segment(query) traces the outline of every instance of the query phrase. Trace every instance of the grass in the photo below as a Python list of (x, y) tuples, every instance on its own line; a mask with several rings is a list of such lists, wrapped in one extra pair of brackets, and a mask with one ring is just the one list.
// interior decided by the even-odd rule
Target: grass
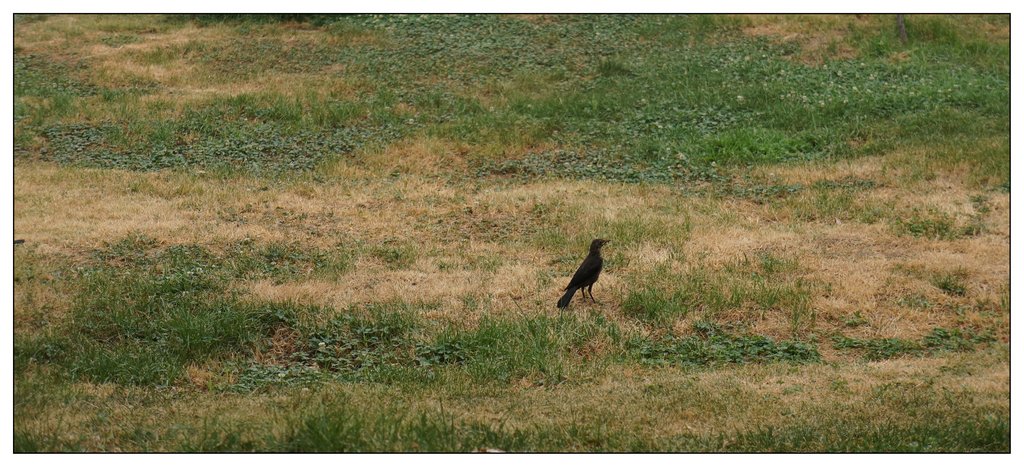
[[(925, 360), (909, 375), (882, 368), (866, 369), (844, 389), (831, 383), (850, 375), (827, 366), (776, 364), (734, 367), (724, 372), (687, 373), (677, 369), (661, 367), (635, 374), (647, 380), (643, 383), (598, 381), (556, 390), (542, 389), (509, 392), (480, 389), (458, 374), (446, 378), (444, 383), (459, 395), (438, 400), (427, 396), (436, 389), (326, 383), (304, 392), (300, 386), (265, 394), (198, 393), (188, 403), (147, 389), (121, 389), (105, 386), (61, 385), (36, 393), (37, 402), (64, 400), (74, 407), (63, 421), (97, 426), (90, 438), (71, 432), (41, 436), (30, 429), (59, 414), (36, 411), (37, 419), (19, 426), (20, 448), (84, 450), (115, 441), (130, 450), (247, 451), (474, 451), (482, 449), (594, 451), (786, 451), (810, 449), (817, 451), (998, 451), (1005, 448), (1007, 423), (983, 412), (1000, 404), (999, 399), (967, 383), (987, 374), (1002, 363), (989, 357), (967, 359), (976, 376), (951, 373), (934, 360)], [(681, 414), (704, 414), (656, 439), (622, 427), (624, 419), (631, 424)], [(929, 401), (936, 396), (970, 409), (945, 412)], [(52, 383), (39, 375), (19, 382), (19, 391)], [(787, 422), (775, 424), (762, 418), (772, 413), (786, 413)], [(741, 423), (708, 433), (706, 428), (732, 419)], [(104, 415), (131, 422), (123, 424), (102, 423)], [(125, 411), (120, 401), (128, 401), (145, 410)], [(184, 417), (196, 417), (195, 429), (185, 429)], [(93, 404), (95, 415), (79, 410), (85, 402)], [(839, 426), (829, 422), (841, 416), (849, 422)], [(895, 410), (900, 418), (884, 417)]]
[(777, 342), (762, 336), (734, 336), (721, 332), (715, 325), (705, 322), (698, 322), (694, 327), (699, 335), (682, 338), (669, 338), (662, 341), (651, 342), (642, 340), (631, 342), (630, 346), (644, 363), (701, 366), (724, 362), (737, 363), (786, 361), (793, 362), (813, 362), (820, 361), (820, 355), (814, 345), (806, 342), (792, 341)]
[[(710, 163), (740, 165), (841, 156), (856, 152), (845, 143), (868, 133), (879, 150), (898, 147), (898, 140), (944, 136), (931, 123), (964, 120), (967, 125), (949, 126), (953, 133), (968, 127), (994, 137), (1005, 132), (1006, 126), (984, 127), (993, 115), (1006, 114), (1006, 93), (979, 94), (972, 89), (1005, 85), (1005, 78), (980, 66), (933, 66), (928, 54), (891, 69), (886, 60), (834, 61), (830, 67), (810, 67), (784, 60), (750, 60), (780, 54), (780, 46), (764, 40), (724, 40), (734, 20), (714, 17), (709, 27), (689, 16), (595, 17), (545, 23), (543, 28), (527, 21), (497, 16), (427, 18), (383, 17), (322, 18), (326, 31), (341, 30), (382, 39), (342, 43), (345, 55), (303, 36), (293, 36), (280, 23), (237, 20), (258, 33), (254, 41), (231, 40), (228, 24), (173, 22), (167, 28), (184, 28), (195, 38), (181, 45), (125, 51), (125, 60), (145, 66), (165, 66), (169, 58), (184, 55), (195, 76), (211, 80), (245, 80), (261, 71), (325, 77), (325, 82), (298, 93), (247, 91), (224, 97), (199, 98), (201, 111), (111, 114), (108, 104), (97, 103), (89, 124), (80, 130), (60, 126), (61, 110), (25, 104), (37, 116), (18, 125), (22, 140), (44, 137), (55, 146), (48, 157), (95, 166), (141, 169), (227, 164), (246, 171), (312, 169), (319, 160), (297, 162), (302, 155), (317, 154), (317, 158), (348, 153), (364, 145), (385, 144), (410, 133), (466, 143), (481, 151), (480, 173), (556, 171), (566, 175), (636, 181), (687, 178), (707, 171)], [(338, 90), (329, 71), (340, 67), (355, 75), (346, 82), (370, 83), (360, 99)], [(585, 32), (593, 26), (605, 31), (600, 44), (611, 56), (635, 56), (632, 64), (594, 54)], [(920, 125), (908, 121), (891, 129), (862, 123), (880, 118), (895, 121), (926, 118)], [(39, 66), (27, 58), (17, 81), (31, 83)], [(48, 99), (55, 91), (27, 86), (19, 95)], [(691, 44), (693, 29), (714, 30), (713, 37)], [(655, 29), (663, 46), (655, 49), (641, 35)], [(551, 91), (539, 96), (525, 89), (542, 83)], [(160, 156), (138, 148), (153, 146), (166, 148)], [(433, 55), (444, 57), (445, 69), (435, 69)], [(187, 136), (185, 141), (167, 141), (169, 132)], [(84, 133), (88, 129), (101, 129), (83, 145)], [(975, 53), (999, 55), (998, 49), (978, 49)], [(280, 162), (258, 155), (285, 154)], [(935, 51), (951, 45), (935, 39)], [(499, 76), (514, 71), (511, 83)], [(565, 166), (566, 155), (579, 160)], [(715, 53), (694, 53), (709, 46)], [(487, 34), (501, 40), (481, 40)], [(129, 132), (127, 141), (116, 135)]]
[(833, 341), (834, 347), (838, 349), (862, 349), (866, 350), (865, 358), (869, 360), (882, 360), (910, 354), (918, 354), (928, 351), (960, 351), (972, 349), (976, 343), (991, 341), (992, 337), (985, 333), (976, 333), (969, 330), (963, 331), (956, 329), (951, 330), (940, 328), (935, 328), (919, 342), (896, 338), (870, 339), (857, 339), (839, 335), (834, 336)]
[[(391, 451), (1004, 452), (1009, 450), (1009, 21), (998, 15), (908, 15), (908, 44), (894, 38), (892, 15), (476, 15), (472, 16), (330, 15), (18, 15), (15, 19), (15, 234), (27, 241), (15, 248), (15, 451), (251, 451), (364, 452)], [(558, 310), (552, 305), (593, 238), (611, 238), (595, 297)]]
[(932, 281), (932, 284), (947, 294), (957, 296), (965, 296), (967, 291), (964, 281), (966, 274), (966, 272), (961, 269), (953, 272), (935, 276)]

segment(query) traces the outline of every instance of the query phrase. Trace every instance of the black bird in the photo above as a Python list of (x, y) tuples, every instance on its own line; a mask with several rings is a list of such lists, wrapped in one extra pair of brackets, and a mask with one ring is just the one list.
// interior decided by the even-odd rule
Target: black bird
[(585, 298), (588, 291), (590, 293), (590, 299), (596, 302), (592, 294), (592, 286), (597, 281), (602, 269), (603, 264), (603, 260), (601, 256), (601, 249), (603, 245), (609, 242), (609, 240), (601, 239), (594, 239), (591, 244), (589, 253), (573, 276), (565, 290), (565, 294), (560, 298), (557, 304), (558, 308), (564, 308), (568, 306), (576, 291), (585, 288), (583, 295)]

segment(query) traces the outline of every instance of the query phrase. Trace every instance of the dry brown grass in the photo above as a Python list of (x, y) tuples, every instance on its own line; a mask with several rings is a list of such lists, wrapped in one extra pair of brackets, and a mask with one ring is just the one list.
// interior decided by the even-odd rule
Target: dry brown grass
[[(977, 192), (969, 188), (963, 176), (947, 175), (928, 181), (908, 183), (902, 170), (884, 167), (895, 155), (838, 163), (832, 171), (824, 166), (794, 166), (763, 169), (787, 182), (810, 185), (819, 180), (833, 180), (850, 177), (875, 181), (880, 186), (856, 194), (859, 201), (895, 208), (897, 213), (909, 213), (913, 208), (930, 207), (964, 221), (972, 216), (979, 216), (985, 228), (983, 234), (951, 241), (935, 240), (895, 234), (887, 223), (868, 225), (852, 222), (825, 222), (806, 224), (787, 238), (772, 245), (768, 238), (758, 242), (776, 250), (786, 252), (812, 271), (809, 275), (831, 285), (831, 293), (816, 296), (814, 306), (827, 319), (835, 321), (859, 311), (872, 325), (857, 331), (876, 337), (893, 335), (918, 338), (936, 326), (948, 326), (957, 319), (965, 320), (964, 324), (981, 325), (975, 313), (962, 318), (953, 317), (955, 307), (970, 308), (977, 300), (998, 303), (1009, 278), (1008, 195)], [(966, 297), (952, 297), (943, 293), (929, 282), (928, 274), (948, 272), (957, 267), (966, 271), (971, 292)], [(937, 307), (927, 310), (912, 310), (899, 303), (908, 296), (923, 296)], [(969, 199), (978, 193), (987, 196), (990, 212), (980, 215)], [(746, 237), (777, 235), (773, 229), (760, 229), (733, 234), (747, 244), (752, 242)], [(900, 272), (897, 264), (929, 272), (913, 278)], [(773, 217), (780, 220), (791, 219), (792, 213), (784, 210), (770, 213)], [(779, 242), (790, 247), (780, 249)]]
[(434, 138), (421, 138), (403, 141), (389, 146), (385, 150), (377, 152), (370, 152), (361, 160), (372, 170), (382, 173), (409, 173), (433, 176), (454, 172), (458, 173), (466, 170), (466, 155), (470, 149), (464, 145), (458, 144)]
[(22, 245), (15, 247), (14, 258), (14, 330), (21, 337), (46, 329), (51, 323), (59, 321), (72, 306), (72, 298), (75, 292), (74, 287), (67, 279), (64, 269), (68, 266), (61, 258), (38, 253), (36, 248)]
[[(679, 275), (696, 265), (714, 272), (739, 259), (765, 252), (799, 263), (798, 276), (813, 286), (812, 303), (819, 331), (841, 330), (866, 337), (921, 337), (935, 327), (997, 324), (973, 311), (957, 314), (957, 308), (973, 310), (976, 302), (1000, 303), (1008, 280), (1008, 196), (992, 194), (983, 234), (947, 241), (899, 235), (886, 221), (868, 225), (853, 221), (802, 222), (793, 212), (800, 205), (772, 205), (732, 199), (688, 197), (670, 193), (666, 188), (557, 181), (466, 191), (433, 178), (431, 166), (451, 156), (444, 142), (430, 141), (396, 146), (387, 156), (368, 163), (364, 173), (386, 173), (398, 167), (413, 173), (394, 180), (333, 178), (328, 183), (282, 182), (266, 191), (261, 180), (240, 178), (225, 181), (182, 173), (132, 173), (61, 168), (41, 163), (23, 163), (15, 169), (15, 234), (29, 240), (39, 254), (79, 255), (134, 232), (145, 234), (164, 244), (193, 243), (214, 247), (248, 237), (259, 243), (283, 242), (321, 248), (342, 244), (383, 245), (389, 242), (414, 246), (416, 258), (409, 267), (396, 270), (378, 258), (364, 253), (351, 271), (333, 279), (304, 279), (283, 283), (260, 281), (246, 285), (257, 298), (322, 304), (340, 309), (363, 303), (393, 301), (430, 304), (428, 318), (473, 325), (482, 314), (481, 302), (489, 314), (547, 314), (591, 236), (607, 236), (617, 229), (634, 237), (612, 242), (607, 253), (628, 259), (608, 269), (597, 289), (602, 305), (580, 304), (581, 309), (598, 310), (630, 328), (633, 324), (616, 312), (625, 296), (658, 267)], [(955, 179), (944, 177), (918, 183), (912, 193), (894, 186), (899, 174), (879, 172), (880, 158), (837, 165), (835, 172), (820, 166), (771, 168), (776, 177), (805, 183), (847, 175), (881, 180), (880, 187), (857, 193), (859, 198), (904, 209), (929, 205), (962, 218), (975, 214), (969, 198), (973, 192)], [(787, 338), (791, 331), (786, 311), (753, 312), (740, 309), (728, 316), (754, 318), (753, 329), (768, 335)], [(956, 268), (965, 271), (968, 293), (961, 298), (937, 290), (929, 278)], [(556, 250), (537, 236), (551, 228), (567, 236), (569, 250)], [(859, 312), (869, 323), (858, 329), (844, 330), (842, 320)], [(926, 310), (907, 308), (905, 297), (924, 297), (936, 307)], [(583, 205), (586, 199), (602, 199), (599, 205)], [(904, 273), (907, 268), (924, 272), (915, 276)], [(481, 269), (481, 260), (493, 264)], [(539, 205), (548, 213), (536, 214)]]
[(784, 43), (791, 42), (799, 44), (801, 51), (797, 58), (801, 61), (810, 64), (820, 64), (828, 59), (849, 59), (857, 56), (857, 49), (847, 42), (847, 31), (852, 28), (864, 29), (881, 27), (882, 15), (737, 15), (743, 25), (743, 32), (754, 37), (767, 37)]
[[(74, 78), (110, 88), (130, 87), (138, 83), (155, 83), (158, 88), (138, 99), (143, 104), (156, 104), (160, 109), (153, 115), (167, 119), (179, 116), (183, 109), (199, 105), (206, 99), (261, 93), (278, 95), (288, 98), (302, 98), (311, 94), (349, 100), (372, 86), (347, 72), (342, 67), (329, 67), (317, 72), (297, 73), (264, 73), (244, 79), (233, 77), (185, 55), (188, 47), (194, 45), (199, 48), (229, 46), (233, 36), (232, 26), (227, 24), (196, 25), (190, 22), (174, 23), (130, 16), (57, 15), (42, 21), (18, 25), (17, 47), (20, 53), (40, 55), (51, 61), (70, 63), (89, 62), (89, 71), (73, 71)], [(287, 48), (326, 44), (342, 47), (381, 42), (380, 36), (366, 32), (336, 35), (317, 30), (303, 30), (297, 22), (259, 26), (261, 36), (278, 38)], [(116, 112), (116, 103), (107, 103), (97, 96), (82, 99), (83, 104), (69, 121), (107, 118)], [(115, 34), (131, 35), (136, 41), (120, 45), (107, 45), (100, 40)], [(163, 54), (170, 58), (154, 60), (146, 58), (154, 54)]]

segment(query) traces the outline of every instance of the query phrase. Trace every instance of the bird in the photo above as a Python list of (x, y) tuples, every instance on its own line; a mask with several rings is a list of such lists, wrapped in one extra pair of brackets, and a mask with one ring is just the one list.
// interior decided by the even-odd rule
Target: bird
[(14, 241), (14, 245), (17, 245), (25, 243), (25, 240), (23, 239), (15, 239)]
[(596, 301), (592, 294), (592, 286), (597, 281), (603, 266), (603, 260), (601, 256), (601, 248), (610, 241), (609, 240), (598, 238), (592, 241), (588, 255), (581, 264), (564, 290), (565, 294), (561, 297), (557, 303), (558, 308), (566, 308), (577, 290), (585, 289), (583, 293), (584, 298), (589, 291), (591, 300)]

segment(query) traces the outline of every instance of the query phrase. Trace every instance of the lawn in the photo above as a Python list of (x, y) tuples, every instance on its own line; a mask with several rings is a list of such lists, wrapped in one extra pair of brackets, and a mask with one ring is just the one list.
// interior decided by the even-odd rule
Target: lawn
[[(894, 15), (788, 16), (756, 15), (354, 15), (16, 15), (14, 45), (14, 232), (26, 242), (14, 248), (14, 451), (382, 451), (1009, 452), (1009, 394), (1009, 26), (1009, 15), (907, 15), (907, 44), (896, 36)], [(577, 298), (563, 311), (554, 305), (593, 238), (610, 238), (594, 302)]]

